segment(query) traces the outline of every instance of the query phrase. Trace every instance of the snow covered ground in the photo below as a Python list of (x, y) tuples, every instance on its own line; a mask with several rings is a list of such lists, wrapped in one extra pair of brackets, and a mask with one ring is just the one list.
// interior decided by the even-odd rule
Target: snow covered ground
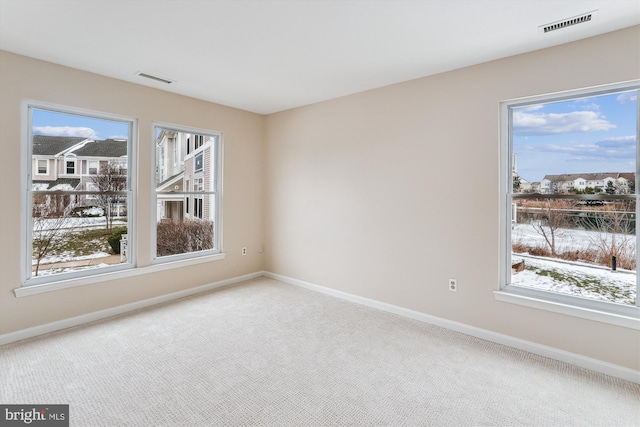
[[(106, 226), (106, 221), (104, 217), (71, 217), (64, 219), (62, 228), (67, 229), (78, 228), (97, 228)], [(59, 219), (44, 219), (42, 227), (44, 229), (48, 229), (52, 226), (57, 227), (60, 221)], [(113, 227), (117, 226), (126, 225), (126, 218), (115, 217), (113, 220)]]
[[(77, 261), (93, 259), (102, 258), (110, 256), (110, 254), (105, 252), (98, 252), (88, 255), (80, 256), (76, 256), (70, 252), (65, 252), (65, 253), (48, 256), (41, 259), (41, 264), (50, 264), (66, 262), (73, 261)], [(34, 258), (32, 261), (32, 265), (36, 265), (37, 262)]]
[[(559, 229), (556, 233), (556, 246), (558, 253), (569, 251), (581, 250), (593, 245), (603, 235), (609, 234), (596, 231), (573, 229)], [(542, 235), (537, 232), (531, 224), (516, 224), (512, 232), (512, 242), (516, 243), (519, 242), (525, 243), (531, 246), (538, 246), (548, 247)], [(634, 251), (636, 246), (635, 236), (627, 236)]]
[[(593, 299), (626, 304), (635, 304), (636, 296), (636, 271), (619, 270), (614, 272), (608, 268), (580, 262), (574, 262), (560, 261), (552, 258), (538, 257), (533, 257), (527, 254), (513, 254), (512, 259), (512, 264), (524, 260), (526, 267), (525, 271), (512, 275), (512, 285), (549, 291)], [(587, 230), (562, 229), (559, 233), (560, 238), (559, 251), (576, 250), (588, 248), (601, 233)], [(544, 239), (530, 224), (517, 224), (512, 232), (512, 241), (525, 243), (531, 246), (539, 245), (546, 246)], [(632, 238), (632, 244), (635, 251), (635, 238)]]
[[(48, 219), (42, 220), (42, 229), (46, 230), (52, 227), (63, 227), (60, 231), (61, 236), (67, 233), (72, 233), (79, 230), (91, 228), (96, 229), (106, 227), (106, 222), (104, 217), (72, 217), (64, 220), (64, 222), (61, 226), (58, 219)], [(44, 264), (55, 264), (72, 261), (79, 261), (102, 258), (110, 256), (110, 254), (103, 252), (97, 252), (87, 255), (78, 256), (71, 252), (65, 252), (60, 254), (53, 254), (45, 256), (40, 262), (41, 266)], [(127, 224), (125, 218), (114, 218), (113, 223), (114, 227), (122, 226)], [(48, 273), (43, 268), (38, 275), (53, 274), (53, 271)], [(31, 265), (36, 265), (37, 261), (32, 258)], [(99, 265), (92, 265), (93, 269)], [(66, 271), (73, 271), (72, 267)]]

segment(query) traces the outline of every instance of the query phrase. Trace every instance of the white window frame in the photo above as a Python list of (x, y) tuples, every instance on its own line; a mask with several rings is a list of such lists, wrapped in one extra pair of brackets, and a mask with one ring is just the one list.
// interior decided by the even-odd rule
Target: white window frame
[[(189, 127), (163, 122), (152, 122), (152, 134), (155, 140), (157, 128), (164, 128), (191, 135), (205, 135), (211, 137), (211, 154), (213, 158), (210, 162), (215, 171), (211, 175), (211, 188), (207, 191), (195, 191), (195, 179), (192, 180), (194, 189), (187, 189), (183, 192), (194, 201), (191, 207), (192, 213), (189, 217), (193, 219), (199, 219), (195, 215), (195, 198), (204, 195), (209, 195), (214, 201), (214, 213), (210, 217), (214, 224), (214, 240), (212, 249), (187, 253), (163, 256), (157, 256), (157, 230), (156, 221), (151, 221), (151, 238), (152, 264), (161, 264), (184, 260), (211, 259), (211, 260), (224, 259), (225, 255), (223, 251), (222, 196), (223, 156), (223, 136), (221, 132)], [(157, 218), (157, 192), (154, 187), (152, 195), (153, 218)], [(151, 159), (156, 165), (157, 145), (154, 140), (151, 145)], [(155, 167), (152, 167), (152, 181), (155, 187), (156, 178), (155, 173)], [(195, 155), (194, 150), (184, 158), (186, 159)], [(203, 152), (202, 146), (197, 149)], [(185, 176), (185, 180), (189, 180), (190, 177)]]
[[(85, 284), (94, 283), (106, 274), (121, 272), (132, 269), (136, 266), (135, 253), (135, 223), (136, 199), (135, 194), (136, 182), (135, 173), (128, 174), (128, 190), (124, 192), (127, 198), (129, 246), (130, 255), (125, 263), (104, 267), (42, 276), (32, 277), (32, 260), (31, 253), (33, 232), (31, 218), (33, 196), (37, 194), (37, 190), (32, 189), (32, 173), (31, 169), (32, 161), (32, 110), (36, 109), (106, 120), (122, 122), (129, 126), (129, 131), (127, 147), (127, 158), (128, 170), (135, 172), (135, 135), (137, 135), (137, 123), (134, 118), (108, 113), (32, 100), (23, 100), (22, 105), (22, 138), (21, 163), (29, 172), (22, 174), (21, 186), (23, 197), (21, 203), (22, 208), (21, 223), (22, 236), (20, 245), (22, 262), (21, 287), (15, 290), (17, 296), (28, 295)], [(83, 191), (70, 191), (69, 195), (82, 195)]]
[[(640, 330), (640, 279), (636, 273), (636, 306), (619, 304), (510, 285), (511, 273), (511, 258), (512, 174), (513, 153), (512, 148), (512, 108), (545, 103), (563, 101), (590, 96), (604, 95), (625, 90), (640, 90), (640, 80), (596, 87), (504, 101), (500, 103), (500, 141), (501, 153), (500, 202), (500, 289), (494, 292), (496, 300), (554, 312)], [(636, 219), (640, 211), (640, 188), (638, 184), (640, 180), (640, 113), (637, 119), (636, 152)], [(636, 247), (640, 249), (638, 234), (636, 232)]]
[[(100, 162), (97, 160), (87, 160), (87, 175), (96, 175), (99, 173), (100, 167)], [(95, 167), (96, 172), (94, 173), (91, 172), (92, 166), (91, 168), (92, 163), (95, 163), (96, 165), (96, 169)]]
[[(77, 159), (74, 157), (64, 157), (64, 167), (65, 175), (77, 175)], [(73, 173), (68, 173), (68, 163), (73, 163)]]
[[(49, 159), (36, 159), (36, 164), (35, 171), (36, 175), (39, 175), (44, 176), (49, 175)], [(40, 172), (40, 162), (45, 162), (45, 171), (44, 173)]]

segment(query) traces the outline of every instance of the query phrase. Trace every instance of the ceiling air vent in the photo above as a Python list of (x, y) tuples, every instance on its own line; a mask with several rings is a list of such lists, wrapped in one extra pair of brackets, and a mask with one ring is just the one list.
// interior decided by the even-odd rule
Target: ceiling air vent
[(540, 30), (544, 33), (547, 33), (553, 31), (558, 30), (579, 24), (589, 22), (594, 19), (596, 14), (597, 10), (589, 12), (576, 16), (562, 20), (539, 26)]
[(167, 84), (170, 84), (175, 82), (172, 80), (167, 79), (151, 75), (146, 73), (140, 72), (139, 72), (135, 74), (141, 77), (153, 80)]

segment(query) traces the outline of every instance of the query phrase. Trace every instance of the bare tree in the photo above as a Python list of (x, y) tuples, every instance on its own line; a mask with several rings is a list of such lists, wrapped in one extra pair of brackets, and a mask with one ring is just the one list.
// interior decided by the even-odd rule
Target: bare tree
[(563, 199), (546, 199), (542, 201), (542, 205), (534, 216), (534, 220), (532, 225), (536, 232), (542, 236), (549, 247), (553, 257), (557, 257), (557, 237), (559, 237), (560, 229), (567, 226), (569, 223), (567, 211), (575, 206), (571, 200)]
[(34, 276), (38, 276), (41, 263), (44, 258), (54, 249), (57, 242), (64, 233), (64, 228), (68, 225), (69, 219), (69, 209), (64, 210), (61, 214), (57, 209), (52, 209), (50, 203), (41, 203), (43, 204), (34, 203), (32, 207), (32, 224), (33, 228), (32, 235), (32, 252), (36, 262)]
[(611, 266), (612, 257), (615, 256), (619, 263), (620, 267), (635, 270), (635, 219), (630, 219), (635, 217), (635, 202), (630, 200), (618, 201), (612, 206), (608, 206), (605, 210), (599, 210), (594, 217), (595, 226), (597, 233), (590, 239), (593, 246), (597, 249), (600, 263)]
[(127, 186), (127, 170), (122, 163), (114, 161), (110, 161), (103, 164), (100, 168), (99, 174), (92, 177), (92, 181), (99, 193), (94, 196), (97, 201), (98, 206), (103, 209), (106, 222), (106, 230), (111, 230), (113, 225), (113, 209), (115, 205), (123, 201), (123, 196), (112, 193), (126, 190)]

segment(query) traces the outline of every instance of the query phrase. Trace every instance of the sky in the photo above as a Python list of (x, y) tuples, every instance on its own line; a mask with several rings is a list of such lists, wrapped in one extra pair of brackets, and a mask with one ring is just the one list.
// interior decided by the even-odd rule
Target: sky
[(637, 90), (572, 100), (521, 107), (513, 109), (513, 151), (516, 155), (517, 174), (529, 182), (541, 181), (547, 174), (587, 173), (602, 172), (636, 172), (636, 150), (638, 106)]
[(128, 139), (128, 123), (87, 117), (71, 114), (67, 114), (34, 108), (32, 115), (33, 134), (35, 135), (87, 137), (95, 140), (116, 139)]

